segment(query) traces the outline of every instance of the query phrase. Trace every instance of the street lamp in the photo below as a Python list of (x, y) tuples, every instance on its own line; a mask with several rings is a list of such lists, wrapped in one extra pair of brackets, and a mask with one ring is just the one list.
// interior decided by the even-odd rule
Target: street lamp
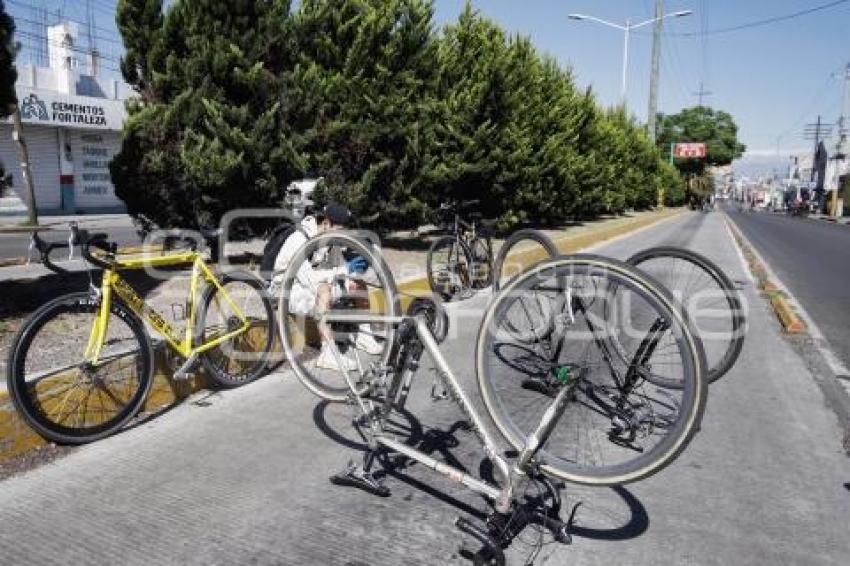
[(568, 15), (569, 19), (580, 20), (589, 20), (624, 31), (624, 49), (622, 75), (622, 82), (621, 95), (624, 108), (626, 104), (626, 81), (628, 62), (628, 52), (629, 38), (631, 30), (671, 17), (683, 17), (692, 14), (692, 10), (683, 10), (670, 13), (635, 24), (632, 24), (630, 20), (626, 20), (625, 25), (622, 25), (588, 15), (573, 13)]

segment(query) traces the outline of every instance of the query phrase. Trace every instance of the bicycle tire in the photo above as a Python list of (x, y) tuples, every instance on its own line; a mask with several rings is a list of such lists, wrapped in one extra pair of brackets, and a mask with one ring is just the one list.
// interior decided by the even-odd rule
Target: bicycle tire
[[(67, 348), (88, 342), (89, 326), (84, 326), (84, 335), (75, 336), (67, 331), (68, 321), (59, 320), (56, 336), (50, 336), (48, 324), (64, 315), (82, 314), (85, 318), (96, 317), (100, 308), (100, 299), (93, 298), (89, 292), (62, 295), (36, 310), (13, 339), (7, 366), (7, 380), (8, 390), (15, 407), (29, 425), (44, 438), (60, 444), (83, 444), (103, 438), (117, 431), (136, 415), (147, 397), (153, 380), (153, 355), (151, 343), (141, 320), (122, 301), (112, 298), (110, 313), (116, 318), (110, 320), (104, 350), (101, 354), (101, 369), (116, 361), (113, 371), (131, 374), (128, 383), (135, 381), (135, 385), (126, 397), (126, 403), (120, 407), (117, 392), (109, 389), (105, 379), (86, 374), (87, 383), (80, 382), (84, 364), (63, 362), (63, 366), (51, 373), (45, 372), (29, 383), (27, 377), (28, 353), (32, 347), (38, 352), (38, 360), (60, 360), (55, 347)], [(92, 415), (87, 412), (96, 386), (95, 379), (99, 381), (97, 385), (97, 395), (100, 402), (100, 416), (108, 414), (103, 394), (116, 408), (112, 417), (86, 427)], [(63, 410), (69, 400), (76, 403), (74, 411), (82, 406), (83, 413), (75, 412), (75, 422), (79, 424), (82, 413), (82, 427), (67, 426), (61, 422), (71, 416), (70, 412), (63, 419)], [(47, 404), (59, 395), (63, 396), (58, 409), (58, 422), (50, 419), (52, 408)], [(138, 353), (138, 360), (125, 366), (126, 372), (119, 366), (128, 353)], [(110, 348), (126, 340), (131, 349), (108, 353)], [(85, 386), (88, 391), (82, 393), (86, 397), (70, 399), (71, 395)], [(41, 331), (46, 328), (45, 345), (37, 340)], [(68, 386), (68, 371), (74, 371), (74, 383)], [(47, 347), (51, 348), (49, 356), (44, 355)], [(120, 335), (121, 323), (125, 332)]]
[[(226, 289), (229, 284), (243, 284), (248, 293), (259, 299), (259, 303), (248, 304), (246, 300), (237, 305), (251, 321), (253, 328), (201, 354), (202, 363), (212, 381), (224, 388), (233, 388), (252, 382), (266, 373), (270, 353), (275, 339), (275, 319), (273, 309), (266, 290), (266, 285), (251, 273), (236, 271), (218, 276), (219, 287)], [(208, 324), (210, 308), (221, 289), (212, 283), (205, 288), (201, 299), (196, 336), (196, 344), (201, 344), (211, 339), (208, 333), (211, 328), (221, 331), (221, 321), (216, 321), (216, 326), (212, 327)], [(241, 323), (237, 316), (229, 315), (224, 323), (226, 331), (235, 330)], [(235, 372), (230, 369), (232, 363), (248, 362), (247, 367)], [(231, 300), (238, 301), (240, 297), (234, 297), (235, 292), (227, 292)], [(218, 308), (228, 307), (226, 301), (224, 305), (219, 304)]]
[[(511, 235), (504, 243), (500, 249), (495, 264), (493, 281), (494, 293), (499, 290), (508, 258), (513, 254), (520, 245), (527, 243), (532, 243), (542, 247), (543, 257), (538, 258), (539, 252), (533, 253), (532, 261), (544, 260), (558, 255), (557, 247), (545, 233), (532, 229), (522, 229)], [(525, 343), (530, 343), (540, 340), (548, 340), (554, 328), (554, 320), (550, 317), (546, 317), (544, 324), (538, 327), (531, 328), (524, 332), (513, 326), (510, 322), (506, 322), (507, 328), (511, 330), (518, 341)], [(511, 276), (510, 279), (518, 277), (523, 271), (532, 266), (526, 266), (523, 270)]]
[[(695, 265), (711, 280), (717, 285), (729, 309), (730, 326), (728, 333), (731, 338), (719, 359), (714, 361), (714, 348), (707, 348), (708, 364), (708, 382), (712, 383), (727, 373), (735, 364), (742, 351), (746, 327), (746, 318), (738, 290), (719, 266), (704, 256), (687, 249), (670, 246), (662, 246), (644, 250), (630, 257), (626, 262), (646, 271), (648, 263), (657, 259), (668, 258), (677, 259)], [(668, 270), (652, 270), (651, 275), (675, 295), (683, 290), (675, 283), (659, 276), (659, 271), (668, 273), (673, 279), (673, 269)], [(706, 333), (700, 328), (697, 313), (688, 313), (691, 321), (695, 324), (704, 344), (706, 343)], [(679, 301), (684, 308), (688, 308), (691, 302), (689, 296), (683, 296)]]
[[(557, 247), (551, 239), (544, 233), (540, 231), (532, 229), (523, 229), (513, 233), (505, 242), (501, 247), (494, 263), (493, 282), (494, 292), (498, 292), (502, 284), (502, 278), (506, 260), (519, 244), (523, 242), (532, 242), (538, 244), (545, 250), (549, 257), (554, 257), (560, 254)], [(513, 277), (520, 275), (517, 272)]]
[[(297, 332), (295, 326), (288, 319), (290, 312), (289, 302), (293, 287), (301, 265), (319, 249), (337, 246), (349, 249), (353, 254), (362, 256), (373, 271), (381, 286), (380, 291), (375, 293), (381, 300), (378, 311), (388, 316), (397, 317), (401, 315), (399, 296), (393, 276), (382, 256), (375, 246), (364, 242), (353, 235), (342, 232), (329, 232), (314, 237), (307, 241), (291, 260), (285, 274), (279, 297), (277, 323), (285, 356), (299, 381), (313, 393), (321, 398), (331, 402), (344, 402), (348, 400), (351, 392), (344, 378), (338, 375), (329, 379), (317, 377), (319, 372), (317, 366), (310, 370), (305, 363), (309, 361), (302, 350), (297, 349), (297, 340), (305, 334), (305, 324), (301, 324)], [(376, 354), (371, 362), (375, 366), (386, 367), (390, 357), (395, 334), (394, 324), (383, 324), (383, 347), (380, 354)], [(369, 383), (359, 383), (356, 388), (358, 394), (365, 392), (369, 388)], [(309, 315), (294, 315), (305, 319), (312, 317)], [(328, 371), (339, 373), (338, 369)], [(335, 384), (327, 384), (328, 379)], [(370, 306), (372, 292), (370, 290)]]
[[(429, 249), (426, 261), (426, 268), (430, 291), (438, 294), (446, 301), (464, 297), (472, 288), (471, 273), (473, 262), (472, 254), (465, 242), (454, 236), (444, 236), (435, 241)], [(434, 266), (435, 255), (443, 248), (448, 248), (448, 263), (451, 263), (453, 254), (457, 254), (457, 262), (460, 266), (461, 260), (465, 261), (465, 273), (455, 273), (451, 266), (446, 266), (448, 273), (443, 270), (436, 272)]]
[[(650, 277), (624, 262), (593, 255), (559, 256), (542, 262), (514, 278), (495, 298), (486, 312), (479, 331), (476, 348), (476, 370), (479, 387), (487, 411), (502, 434), (514, 449), (522, 451), (541, 416), (552, 407), (549, 397), (519, 386), (516, 376), (505, 370), (506, 377), (497, 383), (500, 368), (495, 365), (503, 354), (497, 349), (498, 321), (507, 317), (512, 304), (541, 281), (552, 280), (558, 288), (581, 283), (581, 278), (601, 277), (601, 282), (580, 287), (595, 292), (611, 282), (635, 292), (634, 298), (641, 300), (657, 318), (669, 325), (669, 335), (681, 355), (683, 388), (673, 391), (682, 398), (678, 401), (661, 394), (661, 401), (652, 398), (660, 413), (648, 412), (649, 426), (668, 431), (655, 447), (641, 451), (610, 439), (616, 416), (605, 412), (605, 403), (601, 409), (590, 406), (613, 389), (588, 380), (568, 393), (567, 406), (556, 426), (572, 424), (579, 428), (580, 435), (554, 429), (550, 438), (537, 438), (541, 447), (533, 458), (545, 474), (580, 484), (608, 486), (634, 482), (656, 473), (671, 463), (685, 448), (698, 429), (706, 403), (707, 389), (704, 354), (701, 343), (685, 314), (680, 312), (670, 294)], [(515, 403), (527, 413), (536, 402), (541, 408), (531, 416), (539, 419), (523, 425), (506, 410), (506, 403)], [(568, 446), (600, 438), (604, 439), (589, 450), (580, 445), (570, 458), (557, 454), (558, 445)], [(651, 406), (642, 383), (635, 405), (629, 399), (627, 407), (639, 413), (640, 404)], [(530, 360), (543, 365), (533, 369), (547, 375), (556, 367), (550, 364), (571, 364), (540, 357), (545, 361)], [(611, 455), (611, 462), (578, 463), (579, 458), (602, 460)], [(597, 432), (589, 431), (589, 419), (594, 419), (602, 425)], [(512, 389), (503, 394), (497, 386), (502, 382)], [(604, 370), (595, 375), (597, 380), (605, 379), (605, 365), (599, 364)], [(589, 365), (574, 364), (573, 369), (588, 371)], [(567, 328), (562, 335), (565, 341), (569, 334)], [(578, 351), (583, 351), (583, 344), (577, 343)], [(627, 460), (613, 462), (615, 456)], [(524, 344), (515, 348), (529, 350)], [(608, 402), (613, 405), (615, 396)], [(649, 434), (645, 438), (657, 438)]]
[(472, 267), (472, 288), (477, 289), (483, 289), (488, 287), (492, 284), (493, 278), (493, 268), (492, 245), (491, 239), (485, 235), (477, 235), (469, 245), (470, 254), (473, 262)]

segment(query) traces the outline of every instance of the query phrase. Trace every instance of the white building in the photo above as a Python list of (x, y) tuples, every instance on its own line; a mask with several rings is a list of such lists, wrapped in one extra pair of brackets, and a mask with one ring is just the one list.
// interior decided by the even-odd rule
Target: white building
[[(75, 47), (78, 36), (77, 24), (63, 23), (48, 28), (49, 68), (19, 64), (16, 90), (30, 162), (36, 202), (39, 213), (70, 213), (120, 211), (125, 206), (115, 195), (108, 167), (112, 157), (120, 150), (120, 131), (126, 115), (124, 101), (132, 92), (122, 81), (104, 79), (98, 75), (99, 62), (96, 54), (88, 54), (84, 66), (78, 59), (79, 50)], [(27, 197), (22, 178), (17, 147), (13, 139), (12, 120), (0, 121), (0, 160), (7, 174), (11, 174), (12, 188), (23, 200)]]

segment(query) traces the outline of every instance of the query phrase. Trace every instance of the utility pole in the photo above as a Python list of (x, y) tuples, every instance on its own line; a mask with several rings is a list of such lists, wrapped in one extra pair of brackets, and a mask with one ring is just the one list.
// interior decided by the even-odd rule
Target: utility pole
[(821, 141), (827, 138), (831, 135), (833, 124), (829, 124), (822, 122), (821, 115), (818, 115), (816, 123), (808, 124), (804, 127), (804, 137), (808, 140), (814, 140), (814, 144), (812, 164), (812, 169), (810, 179), (813, 183), (815, 179), (815, 161), (819, 145)]
[(628, 62), (629, 39), (632, 30), (651, 24), (656, 23), (658, 19), (675, 18), (687, 16), (692, 14), (692, 10), (682, 10), (657, 17), (634, 24), (630, 20), (626, 20), (625, 25), (622, 25), (584, 14), (570, 13), (568, 17), (574, 20), (588, 20), (623, 31), (624, 35), (623, 63), (621, 95), (623, 108), (626, 109), (626, 85)]
[(655, 23), (653, 27), (653, 36), (650, 83), (649, 100), (647, 119), (647, 129), (650, 140), (655, 146), (656, 138), (656, 123), (658, 92), (660, 54), (661, 48), (661, 35), (663, 23), (663, 0), (656, 0), (655, 7)]
[[(838, 141), (836, 145), (836, 153), (834, 159), (843, 161), (846, 164), (848, 160), (848, 153), (850, 153), (850, 147), (848, 147), (848, 131), (850, 131), (850, 62), (845, 67), (842, 98), (842, 113), (838, 120)], [(841, 176), (838, 176), (839, 181), (832, 192), (829, 214), (834, 217), (838, 216), (839, 193), (842, 189), (842, 185), (840, 182)], [(850, 173), (847, 169), (845, 164), (844, 174)]]
[(22, 176), (27, 191), (28, 199), (28, 224), (34, 226), (38, 225), (37, 207), (35, 197), (30, 167), (28, 150), (24, 139), (20, 111), (16, 103), (13, 107), (13, 138), (17, 145), (19, 154)]
[(704, 89), (703, 82), (700, 82), (700, 86), (699, 91), (693, 93), (693, 95), (698, 96), (698, 106), (703, 107), (703, 98), (707, 96), (712, 95), (713, 93)]

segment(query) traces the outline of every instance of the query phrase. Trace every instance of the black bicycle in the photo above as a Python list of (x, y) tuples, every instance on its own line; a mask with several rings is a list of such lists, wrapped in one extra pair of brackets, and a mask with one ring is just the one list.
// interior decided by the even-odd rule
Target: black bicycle
[[(716, 381), (731, 369), (742, 351), (746, 325), (745, 311), (737, 287), (718, 266), (706, 257), (687, 249), (670, 246), (662, 246), (644, 250), (633, 255), (625, 261), (649, 274), (669, 291), (687, 314), (699, 333), (706, 351), (709, 382)], [(545, 259), (559, 255), (558, 247), (546, 234), (538, 230), (526, 229), (514, 233), (501, 247), (494, 263), (494, 291), (498, 290), (526, 269)], [(564, 312), (568, 297), (554, 297), (555, 302), (550, 304), (546, 299), (538, 297), (537, 302), (527, 301), (524, 308), (534, 311), (527, 314), (530, 319), (547, 321), (542, 327), (530, 326), (523, 332), (517, 331), (515, 338), (525, 343), (548, 340), (555, 325), (555, 317)]]
[(454, 203), (444, 203), (439, 210), (439, 222), (446, 227), (448, 234), (435, 241), (429, 249), (427, 257), (427, 272), (429, 284), (432, 291), (446, 300), (469, 298), (474, 290), (489, 287), (492, 282), (492, 242), (480, 212), (472, 212), (465, 215), (469, 221), (462, 219), (460, 211), (480, 206), (479, 199)]

